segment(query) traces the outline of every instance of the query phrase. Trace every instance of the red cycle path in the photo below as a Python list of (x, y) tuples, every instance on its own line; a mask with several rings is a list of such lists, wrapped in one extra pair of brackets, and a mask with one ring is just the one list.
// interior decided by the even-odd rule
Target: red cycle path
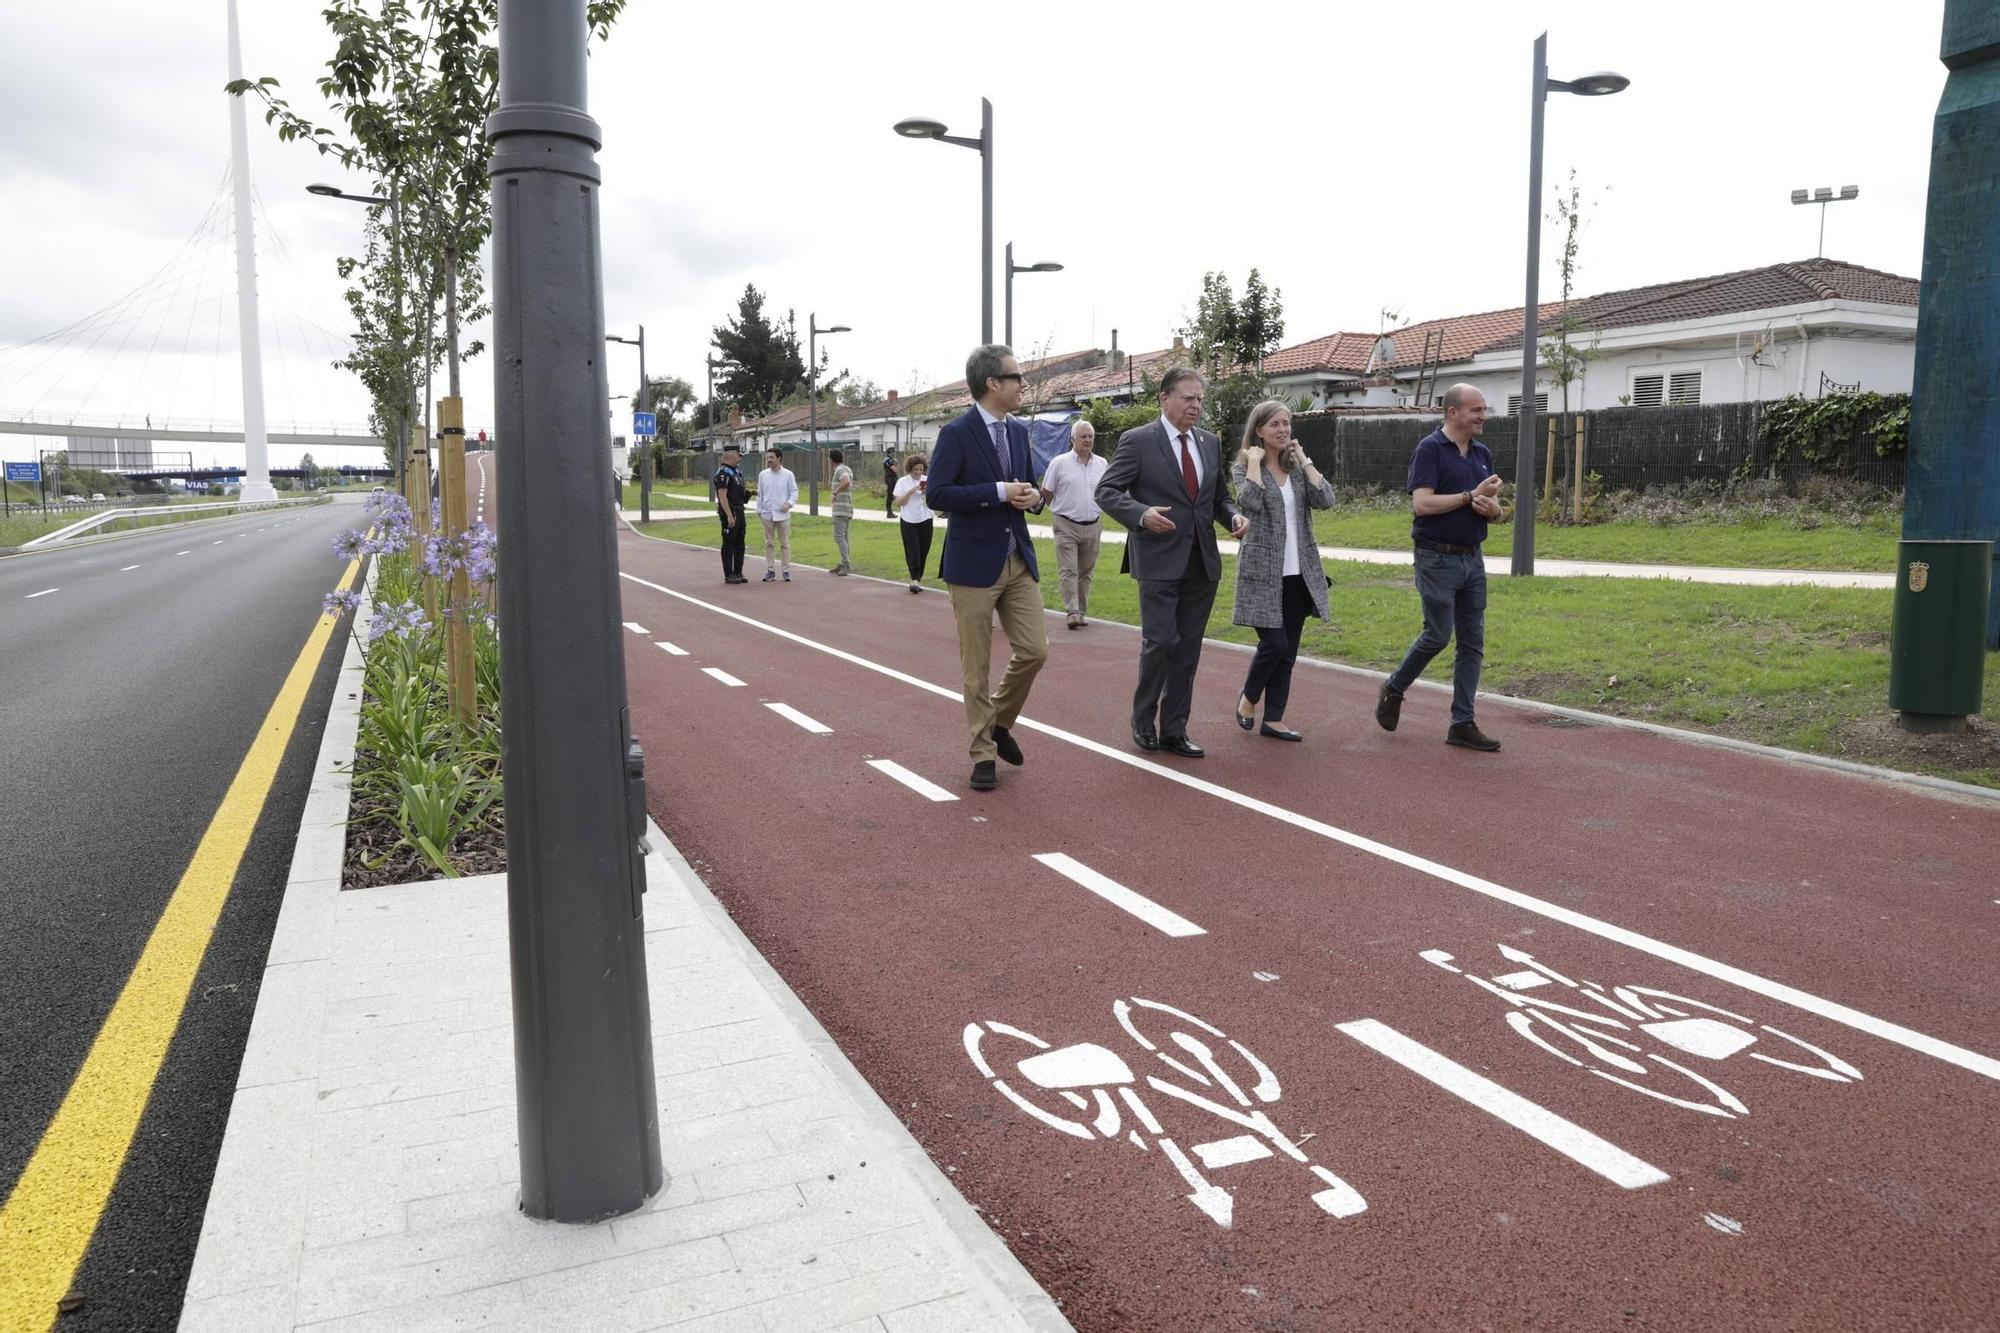
[[(1991, 1328), (2000, 1298), (1993, 889), (2000, 809), (1610, 726), (1553, 729), (1536, 713), (1488, 703), (1481, 721), (1507, 743), (1494, 757), (1443, 747), (1444, 695), (1415, 692), (1396, 735), (1375, 728), (1368, 678), (1302, 666), (1288, 720), (1310, 737), (1298, 747), (1240, 734), (1226, 723), (1246, 657), (1210, 647), (1191, 729), (1210, 757), (1193, 762), (1136, 755), (1124, 730), (1138, 639), (1120, 626), (1051, 632), (1052, 655), (1018, 733), (1029, 760), (990, 794), (969, 791), (962, 706), (915, 682), (956, 690), (957, 651), (944, 595), (799, 569), (792, 584), (723, 587), (715, 553), (622, 535), (627, 660), (635, 728), (649, 751), (653, 813), (873, 1084), (1081, 1328)], [(1168, 1149), (1259, 1136), (1145, 1083), (1149, 1074), (1233, 1108), (1239, 1103), (1165, 1065), (1175, 1029), (1207, 1044), (1246, 1090), (1258, 1075), (1212, 1028), (1253, 1051), (1282, 1087), (1254, 1105), (1298, 1152), (1201, 1167), (1230, 1200), (1227, 1228), (1197, 1206)], [(1340, 1026), (1371, 1020), (1593, 1134), (1667, 1179), (1626, 1189), (1370, 1048)], [(1742, 1051), (1661, 1046), (1629, 1020), (1615, 1032), (1709, 1080), (1704, 1086), (1652, 1061), (1631, 1082), (1712, 1107), (1704, 1113), (1610, 1081), (1618, 1066), (1527, 1013), (1536, 1000), (1607, 1014), (1578, 983), (1601, 983), (1662, 1018), (1755, 1037)], [(989, 1029), (980, 1049), (996, 1077), (1068, 1132), (1013, 1103), (967, 1054), (966, 1025), (999, 1022), (1062, 1049), (1086, 1042), (1118, 1055), (1158, 1128), (1146, 1125), (1111, 1080), (1067, 1103), (1018, 1067), (1038, 1049)], [(1174, 938), (1032, 858), (1059, 852), (1202, 928)], [(888, 758), (961, 798), (935, 803), (867, 765)], [(1136, 1008), (1157, 1055), (1126, 1034), (1112, 1007), (1134, 997), (1186, 1013)], [(1366, 1211), (1327, 1212), (1315, 1164), (1360, 1195)], [(1530, 897), (1523, 907), (1450, 881), (1455, 870)], [(763, 705), (780, 701), (834, 729), (816, 736)], [(1383, 855), (1335, 840), (1312, 821), (1385, 844)], [(1749, 1055), (1751, 1051), (1821, 1070), (1818, 1078)], [(1163, 773), (1198, 776), (1222, 792), (1189, 789)], [(1556, 918), (1566, 909), (1607, 925), (1594, 931)], [(1819, 1012), (1771, 996), (1795, 986)], [(1511, 1012), (1554, 1050), (1517, 1034)]]

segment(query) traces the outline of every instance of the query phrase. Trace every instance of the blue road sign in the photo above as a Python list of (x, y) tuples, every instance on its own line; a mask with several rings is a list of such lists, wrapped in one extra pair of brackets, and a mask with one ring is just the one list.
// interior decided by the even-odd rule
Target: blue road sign
[(41, 464), (37, 462), (6, 462), (5, 467), (5, 480), (11, 482), (38, 483), (41, 479)]
[(655, 413), (634, 411), (633, 416), (633, 435), (638, 436), (651, 437), (657, 435), (657, 417)]

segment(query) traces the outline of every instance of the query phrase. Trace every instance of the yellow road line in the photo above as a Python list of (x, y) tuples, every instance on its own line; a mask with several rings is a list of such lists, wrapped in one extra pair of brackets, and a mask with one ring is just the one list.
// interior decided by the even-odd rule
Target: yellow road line
[[(186, 1004), (197, 973), (334, 628), (335, 617), (323, 615), (308, 637), (69, 1091), (0, 1214), (0, 1329), (8, 1333), (40, 1333), (53, 1323), (108, 1202)], [(360, 568), (352, 561), (335, 588), (350, 589)]]

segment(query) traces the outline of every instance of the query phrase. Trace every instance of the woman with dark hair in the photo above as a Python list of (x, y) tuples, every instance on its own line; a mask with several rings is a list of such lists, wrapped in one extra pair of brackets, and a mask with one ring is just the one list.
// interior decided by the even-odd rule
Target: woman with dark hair
[(904, 461), (904, 477), (897, 481), (892, 496), (892, 505), (899, 513), (901, 536), (910, 578), (909, 591), (913, 594), (919, 593), (934, 533), (934, 516), (926, 500), (928, 460), (922, 455), (912, 453)]
[(1234, 717), (1245, 732), (1257, 727), (1257, 704), (1264, 703), (1260, 735), (1292, 742), (1302, 741), (1301, 733), (1281, 725), (1306, 615), (1329, 619), (1327, 584), (1312, 526), (1311, 510), (1332, 508), (1335, 492), (1291, 437), (1291, 412), (1283, 402), (1268, 399), (1251, 411), (1232, 475), (1237, 506), (1251, 521), (1238, 551), (1233, 623), (1255, 629), (1259, 640)]

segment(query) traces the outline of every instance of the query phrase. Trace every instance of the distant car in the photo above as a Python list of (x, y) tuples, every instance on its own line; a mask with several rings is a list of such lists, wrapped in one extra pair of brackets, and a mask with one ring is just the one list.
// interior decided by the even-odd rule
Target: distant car
[(95, 493), (90, 497), (91, 503), (102, 503), (106, 502), (106, 496), (101, 493)]
[(67, 505), (82, 505), (87, 503), (83, 496), (74, 494), (63, 497), (63, 503)]
[(372, 492), (386, 492), (386, 487), (382, 485), (375, 485), (370, 488)]

